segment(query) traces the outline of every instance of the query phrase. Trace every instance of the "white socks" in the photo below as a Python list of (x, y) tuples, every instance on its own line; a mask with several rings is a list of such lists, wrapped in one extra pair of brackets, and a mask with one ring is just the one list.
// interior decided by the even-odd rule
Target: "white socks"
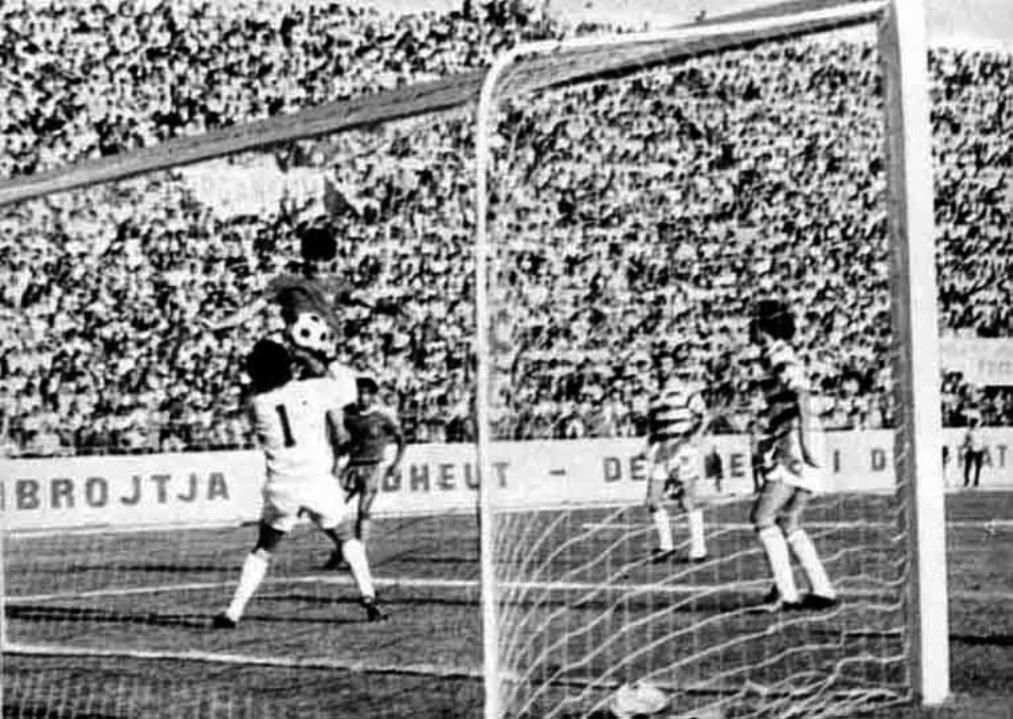
[(690, 510), (687, 514), (687, 519), (689, 528), (690, 540), (690, 544), (689, 555), (690, 559), (703, 559), (707, 554), (704, 533), (704, 521), (702, 509), (697, 508)]
[(375, 590), (363, 543), (357, 539), (349, 539), (342, 543), (342, 553), (349, 566), (350, 570), (362, 597), (371, 599), (375, 598)]
[[(689, 529), (690, 542), (689, 557), (693, 559), (703, 558), (707, 555), (705, 539), (703, 510), (698, 508), (687, 511), (687, 521)], [(670, 515), (664, 507), (660, 507), (651, 512), (653, 521), (658, 537), (658, 548), (664, 552), (674, 551), (674, 543), (672, 533)]]
[[(255, 552), (247, 555), (242, 567), (239, 582), (232, 599), (225, 613), (227, 617), (235, 622), (240, 620), (249, 601), (255, 593), (265, 577), (269, 564), (269, 557)], [(375, 599), (375, 588), (362, 542), (357, 539), (351, 539), (344, 542), (341, 547), (343, 555), (349, 566), (353, 577), (363, 598)]]
[(757, 535), (767, 557), (776, 587), (782, 601), (792, 603), (799, 602), (799, 595), (792, 571), (787, 543), (781, 529), (776, 526), (769, 526), (760, 530)]
[(241, 572), (240, 578), (231, 603), (226, 611), (226, 616), (236, 622), (240, 619), (248, 602), (258, 588), (265, 576), (269, 563), (269, 559), (258, 553), (250, 553), (245, 560)]
[(813, 593), (822, 597), (835, 598), (836, 594), (814, 545), (807, 533), (802, 529), (797, 529), (787, 536), (787, 542), (803, 569), (808, 579)]
[(794, 602), (799, 601), (799, 595), (790, 563), (789, 547), (805, 573), (813, 594), (830, 599), (836, 598), (836, 592), (832, 585), (811, 539), (803, 529), (796, 529), (786, 539), (778, 526), (765, 527), (758, 534), (758, 538), (765, 551), (776, 586), (783, 601)]
[(658, 546), (661, 551), (668, 552), (674, 550), (674, 545), (672, 535), (670, 517), (666, 509), (662, 507), (659, 507), (652, 511), (652, 516), (655, 527), (657, 531), (659, 543)]

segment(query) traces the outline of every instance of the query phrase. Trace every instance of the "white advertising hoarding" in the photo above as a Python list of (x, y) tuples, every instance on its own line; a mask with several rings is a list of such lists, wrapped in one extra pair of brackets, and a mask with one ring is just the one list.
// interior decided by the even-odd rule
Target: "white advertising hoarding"
[[(80, 527), (193, 526), (251, 521), (258, 517), (264, 462), (258, 451), (196, 453), (0, 461), (4, 528), (22, 530)], [(644, 445), (640, 438), (499, 443), (493, 446), (492, 480), (496, 483), (495, 498), (501, 507), (534, 508), (642, 502), (646, 487), (647, 467), (641, 455)], [(400, 473), (384, 479), (374, 511), (379, 515), (433, 514), (474, 510), (478, 496), (473, 445), (409, 445)], [(828, 432), (827, 492), (871, 492), (894, 489), (891, 431)], [(740, 436), (721, 436), (707, 441), (720, 455), (724, 476), (705, 480), (702, 494), (716, 499), (752, 494), (753, 487), (748, 440)], [(992, 428), (981, 431), (987, 449), (981, 486), (988, 488), (1013, 488), (1009, 451), (1013, 438), (1012, 428)], [(949, 474), (956, 484), (962, 431), (954, 428), (944, 433), (953, 459)]]

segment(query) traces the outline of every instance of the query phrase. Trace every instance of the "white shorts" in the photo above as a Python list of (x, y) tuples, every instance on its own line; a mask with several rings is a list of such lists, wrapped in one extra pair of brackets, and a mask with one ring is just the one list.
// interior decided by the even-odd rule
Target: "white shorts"
[(826, 458), (825, 438), (822, 431), (809, 432), (809, 437), (813, 445), (809, 449), (823, 466), (814, 467), (805, 462), (802, 456), (800, 431), (794, 430), (774, 440), (765, 457), (765, 465), (761, 472), (765, 482), (781, 482), (787, 485), (815, 492), (825, 491), (827, 482), (825, 466)]
[(300, 520), (303, 515), (322, 529), (330, 529), (354, 518), (355, 505), (346, 501), (346, 494), (337, 479), (328, 475), (318, 480), (300, 483), (267, 483), (262, 491), (263, 502), (261, 516), (261, 521), (281, 532), (290, 532)]
[(695, 500), (697, 484), (703, 473), (703, 457), (697, 446), (688, 441), (676, 439), (658, 443), (649, 459), (649, 471), (647, 493), (647, 503), (658, 504), (666, 500)]

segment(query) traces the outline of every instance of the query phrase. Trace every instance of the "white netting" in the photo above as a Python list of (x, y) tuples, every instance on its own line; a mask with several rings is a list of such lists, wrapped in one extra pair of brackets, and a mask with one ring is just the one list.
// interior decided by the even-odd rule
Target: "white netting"
[[(838, 716), (911, 696), (904, 594), (908, 576), (905, 510), (891, 472), (892, 433), (903, 419), (894, 404), (894, 344), (886, 219), (883, 86), (873, 28), (765, 42), (759, 33), (737, 47), (696, 45), (695, 57), (556, 90), (514, 94), (494, 107), (489, 191), (491, 450), (527, 456), (519, 485), (497, 490), (492, 500), (498, 646), (504, 710), (508, 716), (580, 716), (605, 711), (618, 689), (643, 680), (666, 693), (673, 716)], [(770, 571), (750, 517), (763, 372), (746, 330), (751, 307), (762, 297), (787, 301), (798, 322), (797, 349), (826, 429), (882, 430), (872, 466), (848, 467), (848, 435), (830, 431), (826, 491), (813, 497), (802, 521), (844, 602), (829, 611), (765, 613), (762, 600), (771, 586)], [(672, 502), (675, 555), (659, 562), (651, 555), (661, 536), (643, 505), (649, 467), (644, 459), (649, 403), (659, 368), (670, 361), (690, 375), (714, 416), (701, 447), (706, 467), (698, 488), (703, 498), (708, 558), (691, 563), (687, 515)], [(548, 72), (552, 51), (520, 62)], [(636, 54), (620, 42), (614, 57)]]
[[(461, 119), (314, 139), (26, 201), (0, 209), (5, 235), (3, 247), (5, 355), (0, 380), (9, 400), (2, 407), (4, 528), (5, 716), (48, 708), (64, 717), (104, 710), (134, 716), (336, 716), (409, 699), (424, 683), (427, 701), (474, 707), (481, 693), (477, 600), (478, 556), (468, 409), (468, 332), (473, 318), (461, 284), (469, 273), (470, 241), (458, 213), (440, 222), (420, 216), (429, 202), (454, 200), (459, 190), (426, 169), (438, 163), (451, 175), (465, 177), (464, 160), (445, 157), (444, 132), (468, 127)], [(265, 464), (244, 411), (251, 387), (243, 363), (255, 341), (268, 335), (284, 341), (284, 320), (269, 288), (281, 277), (305, 277), (315, 271), (335, 319), (337, 357), (354, 372), (371, 374), (411, 445), (399, 473), (378, 476), (381, 492), (366, 544), (381, 601), (397, 619), (387, 625), (368, 624), (347, 568), (326, 569), (333, 543), (305, 524), (283, 540), (236, 631), (213, 631), (210, 620), (227, 606), (256, 537)], [(337, 257), (309, 268), (300, 245), (315, 226), (334, 233)], [(318, 677), (303, 694), (268, 683), (268, 674), (297, 687), (303, 677)], [(363, 687), (374, 681), (388, 699), (364, 697)], [(113, 681), (124, 672), (137, 672), (136, 680)], [(428, 454), (419, 444), (441, 442)], [(41, 672), (46, 683), (27, 681)]]

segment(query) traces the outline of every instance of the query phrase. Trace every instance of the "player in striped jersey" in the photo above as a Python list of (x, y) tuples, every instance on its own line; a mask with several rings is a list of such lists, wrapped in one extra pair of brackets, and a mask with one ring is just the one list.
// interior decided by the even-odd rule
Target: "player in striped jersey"
[[(791, 345), (796, 329), (793, 315), (783, 301), (762, 299), (755, 305), (750, 326), (750, 341), (760, 348), (763, 371), (762, 390), (765, 408), (757, 414), (759, 437), (757, 448), (762, 485), (752, 510), (751, 519), (770, 566), (775, 585), (767, 599), (776, 609), (828, 609), (838, 604), (837, 595), (812, 541), (801, 524), (802, 513), (813, 492), (822, 490), (825, 481), (822, 469), (824, 458), (823, 433), (811, 403), (808, 381), (802, 364)], [(795, 582), (790, 562), (791, 553), (803, 568), (812, 591), (801, 598)]]
[(648, 450), (649, 476), (646, 502), (658, 535), (658, 546), (653, 552), (653, 561), (658, 562), (672, 558), (675, 554), (671, 528), (671, 518), (665, 506), (666, 500), (677, 500), (687, 515), (690, 537), (689, 560), (695, 562), (706, 560), (703, 511), (697, 500), (697, 487), (703, 472), (703, 456), (698, 445), (707, 421), (707, 408), (700, 393), (677, 368), (673, 356), (665, 355), (659, 359), (656, 390), (650, 399), (648, 410)]
[(260, 340), (246, 362), (254, 390), (249, 409), (250, 419), (264, 453), (267, 475), (262, 489), (263, 501), (257, 544), (244, 561), (237, 587), (227, 609), (212, 620), (215, 628), (235, 628), (240, 620), (247, 604), (265, 577), (273, 553), (285, 535), (293, 529), (301, 516), (308, 516), (344, 554), (356, 583), (369, 621), (383, 620), (386, 616), (377, 606), (373, 581), (363, 545), (354, 535), (354, 510), (347, 502), (334, 475), (336, 460), (334, 434), (341, 422), (341, 408), (347, 400), (337, 382), (327, 376), (296, 381), (292, 373), (292, 358), (284, 346), (270, 340)]

